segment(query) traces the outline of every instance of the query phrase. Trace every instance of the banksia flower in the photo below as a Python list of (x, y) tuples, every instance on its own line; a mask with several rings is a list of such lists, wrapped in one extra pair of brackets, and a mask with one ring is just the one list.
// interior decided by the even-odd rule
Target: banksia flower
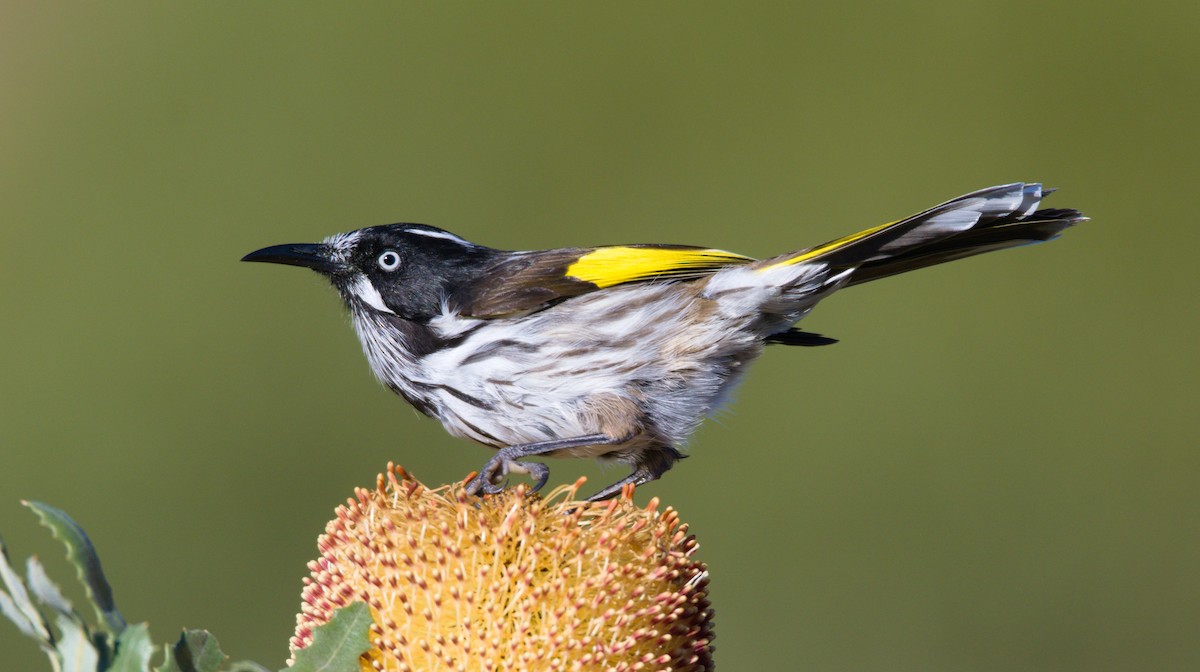
[(617, 499), (595, 505), (573, 499), (582, 482), (556, 489), (544, 498), (527, 493), (523, 485), (481, 500), (466, 494), (461, 483), (430, 490), (390, 463), (373, 490), (361, 489), (341, 507), (317, 542), (322, 557), (310, 563), (292, 650), (311, 644), (313, 628), (327, 621), (335, 610), (358, 600), (368, 603), (373, 619), (370, 650), (360, 658), (361, 669), (424, 672), (436, 670), (654, 670), (699, 671), (712, 669), (713, 613), (707, 598), (706, 565), (691, 558), (697, 546), (672, 508), (659, 512), (657, 498), (643, 509), (632, 504), (632, 487)]

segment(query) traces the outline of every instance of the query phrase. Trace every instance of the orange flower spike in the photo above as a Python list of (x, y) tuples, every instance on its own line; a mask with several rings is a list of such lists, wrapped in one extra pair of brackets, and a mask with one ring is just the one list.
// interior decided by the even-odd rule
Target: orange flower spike
[(466, 495), (463, 482), (430, 490), (391, 462), (370, 489), (357, 489), (317, 541), (321, 557), (309, 564), (292, 650), (309, 645), (313, 628), (329, 619), (333, 611), (359, 598), (370, 605), (375, 622), (370, 631), (371, 648), (360, 660), (361, 670), (492, 670), (497, 669), (695, 671), (712, 669), (713, 612), (707, 599), (707, 569), (691, 557), (698, 547), (672, 507), (660, 511), (657, 497), (642, 508), (634, 506), (632, 486), (607, 503), (591, 504), (575, 499), (585, 478), (540, 497), (521, 487), (481, 500)]

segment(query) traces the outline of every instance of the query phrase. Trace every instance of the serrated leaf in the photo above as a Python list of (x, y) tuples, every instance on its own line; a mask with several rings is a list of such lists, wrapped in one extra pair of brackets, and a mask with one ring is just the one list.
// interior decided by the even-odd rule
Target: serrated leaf
[(34, 555), (27, 559), (27, 566), (26, 579), (29, 589), (40, 602), (61, 614), (73, 616), (75, 612), (71, 603), (62, 593), (58, 585), (49, 578), (43, 566)]
[(360, 670), (359, 657), (370, 648), (368, 633), (373, 620), (368, 605), (362, 602), (355, 602), (335, 612), (330, 621), (313, 629), (313, 642), (305, 648), (295, 652), (295, 663), (281, 672), (356, 672)]
[(185, 630), (176, 644), (167, 650), (164, 662), (154, 672), (216, 672), (227, 657), (221, 650), (215, 636), (204, 630)]
[(60, 632), (60, 639), (57, 644), (57, 648), (62, 667), (62, 672), (97, 672), (100, 656), (88, 634), (82, 625), (74, 619), (65, 615), (59, 615), (56, 621), (56, 625)]
[(24, 582), (10, 565), (7, 550), (2, 541), (0, 541), (0, 576), (8, 592), (0, 591), (0, 612), (15, 623), (24, 634), (44, 642), (50, 642), (52, 638), (41, 613), (30, 599)]
[(111, 633), (118, 634), (125, 628), (125, 620), (117, 610), (112, 595), (112, 590), (105, 577), (98, 556), (92, 543), (82, 528), (63, 511), (43, 503), (31, 501), (23, 501), (37, 516), (42, 525), (51, 530), (52, 534), (66, 545), (68, 559), (76, 568), (90, 600), (96, 607), (101, 622)]
[(111, 665), (107, 668), (107, 672), (148, 672), (150, 659), (153, 652), (154, 646), (150, 639), (148, 628), (145, 623), (130, 624), (125, 628), (117, 639), (116, 652)]

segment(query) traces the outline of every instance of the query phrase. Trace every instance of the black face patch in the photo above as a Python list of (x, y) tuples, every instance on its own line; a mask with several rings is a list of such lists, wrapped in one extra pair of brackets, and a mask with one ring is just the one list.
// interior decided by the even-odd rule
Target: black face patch
[[(387, 307), (403, 319), (419, 322), (427, 322), (442, 313), (442, 305), (459, 287), (481, 281), (485, 270), (503, 252), (472, 244), (434, 227), (410, 224), (395, 224), (362, 229), (349, 256), (350, 265), (367, 279), (379, 293)], [(347, 278), (340, 287), (345, 295), (351, 294), (354, 278)]]

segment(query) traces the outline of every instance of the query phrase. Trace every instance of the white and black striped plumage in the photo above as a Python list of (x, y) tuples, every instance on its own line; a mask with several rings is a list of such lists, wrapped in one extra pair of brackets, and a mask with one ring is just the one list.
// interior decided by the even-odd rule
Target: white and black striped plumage
[(834, 341), (792, 328), (820, 300), (839, 288), (987, 251), (1050, 239), (1085, 218), (1076, 210), (1036, 210), (1044, 192), (1039, 184), (1015, 183), (973, 192), (914, 216), (801, 251), (761, 261), (719, 250), (682, 246), (640, 245), (511, 252), (476, 245), (438, 228), (416, 224), (376, 226), (330, 237), (322, 243), (274, 246), (249, 254), (244, 259), (307, 266), (329, 277), (345, 302), (374, 373), (383, 383), (422, 412), (438, 419), (451, 434), (500, 449), (472, 485), (473, 491), (495, 492), (507, 472), (530, 473), (541, 486), (549, 472), (544, 465), (524, 459), (542, 455), (610, 458), (630, 464), (633, 473), (598, 493), (596, 499), (614, 495), (625, 484), (658, 479), (680, 456), (679, 449), (704, 418), (719, 407), (766, 344), (819, 345)]

